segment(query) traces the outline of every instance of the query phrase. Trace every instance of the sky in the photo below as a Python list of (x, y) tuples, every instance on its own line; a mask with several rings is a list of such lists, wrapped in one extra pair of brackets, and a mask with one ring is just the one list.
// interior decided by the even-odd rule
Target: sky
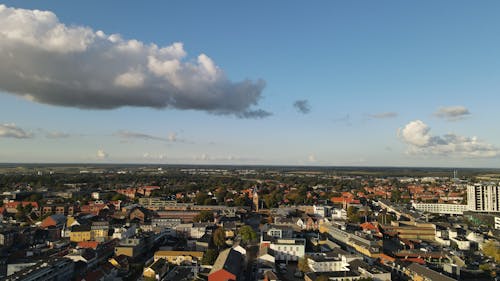
[(495, 1), (316, 1), (307, 3), (302, 1), (161, 1), (144, 3), (120, 1), (17, 1), (0, 1), (0, 162), (73, 163), (243, 164), (272, 165), (483, 167), (500, 168), (500, 133), (498, 129), (500, 97), (500, 3)]

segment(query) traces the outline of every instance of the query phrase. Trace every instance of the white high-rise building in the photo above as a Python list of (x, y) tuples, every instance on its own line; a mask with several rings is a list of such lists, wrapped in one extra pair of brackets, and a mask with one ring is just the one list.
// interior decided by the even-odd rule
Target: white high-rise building
[(495, 184), (477, 184), (473, 185), (467, 185), (467, 201), (468, 209), (472, 211), (481, 212), (500, 212), (500, 186)]

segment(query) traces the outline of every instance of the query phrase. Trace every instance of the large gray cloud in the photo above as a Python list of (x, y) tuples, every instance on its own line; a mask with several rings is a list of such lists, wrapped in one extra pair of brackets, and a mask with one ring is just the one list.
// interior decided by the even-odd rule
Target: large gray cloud
[(310, 105), (309, 104), (308, 100), (298, 100), (293, 103), (294, 108), (295, 108), (299, 113), (306, 114), (310, 113), (311, 109)]
[(9, 138), (24, 139), (33, 138), (34, 134), (30, 132), (28, 132), (14, 124), (0, 124), (0, 138)]
[(188, 59), (182, 43), (177, 43), (164, 47), (135, 40), (126, 40), (115, 34), (110, 35), (81, 26), (67, 26), (60, 22), (54, 13), (47, 11), (30, 10), (11, 8), (0, 4), (0, 89), (9, 93), (16, 94), (36, 102), (54, 105), (96, 109), (110, 109), (126, 106), (161, 108), (194, 109), (216, 114), (233, 115), (241, 118), (264, 117), (271, 114), (263, 110), (252, 108), (257, 105), (266, 82), (259, 80), (255, 81), (247, 80), (236, 82), (230, 81), (221, 69), (206, 54), (201, 54), (194, 59)]
[(434, 114), (436, 117), (445, 119), (449, 121), (457, 121), (462, 119), (471, 114), (470, 113), (470, 112), (466, 107), (462, 106), (449, 106), (447, 107), (440, 107)]
[(500, 149), (475, 137), (466, 137), (453, 134), (446, 134), (442, 136), (433, 136), (430, 132), (430, 127), (420, 120), (416, 120), (410, 122), (398, 130), (398, 135), (401, 140), (405, 142), (408, 146), (407, 153), (412, 154), (439, 155), (457, 157), (477, 158), (492, 157), (496, 157), (500, 156)]

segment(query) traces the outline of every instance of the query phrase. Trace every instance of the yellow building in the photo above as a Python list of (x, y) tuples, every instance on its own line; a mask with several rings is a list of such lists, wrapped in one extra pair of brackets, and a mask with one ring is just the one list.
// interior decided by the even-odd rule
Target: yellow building
[(91, 231), (90, 226), (84, 225), (76, 225), (71, 228), (70, 237), (70, 241), (74, 242), (91, 241), (92, 239)]
[(91, 234), (92, 240), (97, 240), (101, 241), (107, 239), (109, 231), (106, 229), (93, 229), (95, 230), (91, 230)]
[(203, 257), (204, 252), (198, 251), (169, 251), (161, 250), (154, 253), (154, 260), (156, 261), (161, 258), (165, 259), (168, 263), (173, 264), (179, 265), (184, 264), (190, 264), (194, 262), (200, 261)]

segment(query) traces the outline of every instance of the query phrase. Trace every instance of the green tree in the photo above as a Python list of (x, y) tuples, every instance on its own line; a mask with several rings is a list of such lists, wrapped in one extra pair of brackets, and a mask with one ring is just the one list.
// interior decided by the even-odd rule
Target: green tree
[(117, 201), (120, 200), (124, 201), (128, 199), (125, 195), (118, 193), (117, 193), (111, 197), (112, 202), (113, 201)]
[(245, 225), (240, 228), (240, 233), (239, 231), (242, 240), (244, 243), (248, 243), (252, 241), (256, 240), (257, 236), (256, 232), (252, 229), (252, 227), (248, 225)]
[(347, 217), (349, 221), (354, 223), (358, 223), (362, 220), (361, 219), (359, 215), (358, 210), (357, 208), (353, 206), (349, 206), (347, 210)]
[(400, 202), (401, 200), (401, 192), (398, 187), (393, 187), (392, 191), (391, 192), (391, 201), (394, 202)]
[(209, 248), (211, 249), (207, 249), (207, 250), (204, 254), (201, 263), (204, 265), (213, 265), (215, 262), (219, 254), (217, 250), (215, 249)]
[(15, 216), (16, 218), (16, 220), (21, 221), (25, 220), (26, 216), (26, 211), (24, 207), (22, 206), (22, 202), (21, 204), (20, 202), (16, 208), (17, 211)]
[(221, 249), (226, 246), (225, 240), (226, 240), (225, 232), (224, 228), (218, 228), (214, 231), (213, 236), (213, 242), (215, 246), (219, 249)]
[(201, 205), (205, 204), (205, 202), (208, 198), (209, 200), (208, 194), (204, 192), (200, 191), (200, 193), (199, 191), (195, 198), (195, 202), (197, 205)]
[(33, 194), (28, 197), (28, 201), (37, 202), (38, 202), (44, 197), (39, 193), (35, 193)]
[(204, 222), (213, 221), (214, 217), (213, 212), (209, 211), (202, 211), (192, 219), (196, 222)]

